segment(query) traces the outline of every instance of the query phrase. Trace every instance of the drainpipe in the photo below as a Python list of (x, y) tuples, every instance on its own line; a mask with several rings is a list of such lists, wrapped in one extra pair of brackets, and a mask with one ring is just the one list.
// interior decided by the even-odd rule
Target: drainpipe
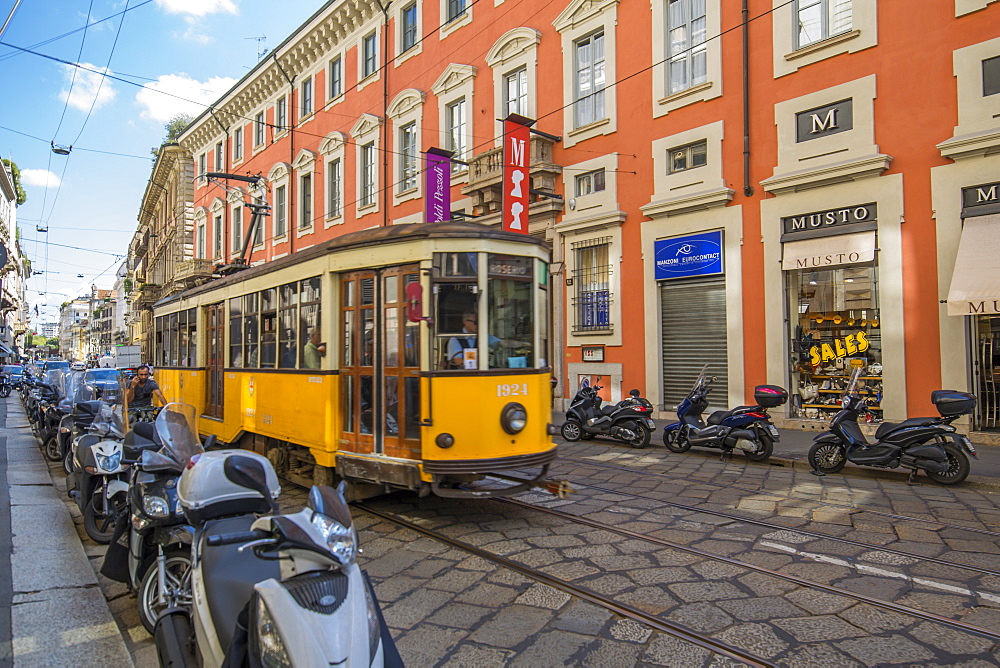
[(382, 58), (383, 62), (382, 71), (383, 106), (382, 113), (383, 124), (382, 137), (382, 177), (381, 181), (382, 219), (382, 226), (389, 226), (388, 196), (390, 188), (389, 181), (389, 150), (390, 142), (387, 114), (389, 93), (388, 88), (388, 59), (389, 47), (388, 38), (389, 8), (391, 4), (391, 0), (384, 3), (380, 0), (376, 0), (383, 15), (383, 49)]
[(743, 140), (744, 186), (743, 191), (745, 196), (750, 197), (755, 193), (751, 182), (750, 167), (750, 113), (749, 90), (749, 35), (748, 12), (748, 0), (742, 0), (742, 75), (743, 97), (743, 125), (744, 135)]

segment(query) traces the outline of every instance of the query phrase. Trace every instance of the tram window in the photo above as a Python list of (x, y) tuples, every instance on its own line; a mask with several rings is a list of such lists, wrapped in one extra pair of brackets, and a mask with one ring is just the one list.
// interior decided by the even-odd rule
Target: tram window
[(166, 342), (167, 357), (166, 362), (166, 366), (178, 366), (178, 348), (177, 344), (178, 332), (178, 314), (174, 313), (167, 316), (167, 326), (164, 334), (164, 338)]
[(229, 300), (230, 318), (230, 366), (234, 368), (241, 368), (244, 366), (243, 359), (243, 337), (242, 314), (242, 298), (234, 298)]
[(276, 363), (277, 335), (276, 329), (277, 323), (277, 290), (273, 288), (260, 292), (261, 309), (260, 320), (260, 368), (274, 368)]
[(372, 309), (361, 310), (362, 337), (360, 355), (360, 366), (365, 367), (369, 367), (374, 366), (374, 314)]
[(155, 332), (154, 336), (155, 350), (155, 364), (158, 366), (164, 366), (166, 357), (163, 336), (163, 330), (165, 322), (165, 316), (155, 318)]
[(477, 277), (478, 254), (474, 252), (467, 252), (463, 253), (435, 253), (433, 258), (435, 278), (454, 278), (469, 277), (473, 278)]
[(180, 311), (178, 315), (177, 333), (178, 343), (177, 353), (176, 357), (178, 366), (187, 365), (188, 343), (188, 311)]
[(439, 369), (478, 369), (476, 335), (478, 324), (478, 288), (476, 283), (438, 283), (435, 287), (436, 291), (435, 344), (435, 358)]
[(343, 425), (344, 432), (354, 432), (354, 376), (347, 375), (342, 377), (343, 397), (343, 414), (344, 418)]
[(321, 323), (321, 293), (320, 276), (302, 280), (300, 284), (300, 316), (299, 329), (301, 357), (300, 362), (301, 368), (312, 369), (318, 369), (322, 367), (321, 359), (326, 353), (326, 345), (322, 342)]
[[(419, 341), (420, 323), (407, 320), (404, 323), (404, 338), (403, 342), (404, 350), (404, 366), (411, 367), (415, 367), (419, 366)], [(408, 287), (411, 283), (419, 282), (419, 276), (416, 274), (409, 274), (404, 277), (404, 284)], [(409, 406), (409, 400), (406, 405)]]
[(399, 406), (398, 387), (398, 378), (395, 376), (386, 376), (384, 380), (385, 398), (385, 421), (386, 435), (391, 436), (398, 436), (398, 410)]
[(360, 433), (367, 434), (372, 433), (371, 429), (372, 423), (372, 392), (373, 378), (369, 375), (362, 375), (360, 378)]
[(259, 364), (259, 324), (258, 317), (259, 299), (257, 293), (252, 293), (244, 296), (244, 367), (249, 368), (257, 368)]
[(489, 330), (489, 368), (522, 368), (535, 366), (533, 346), (534, 337), (533, 270), (533, 258), (491, 254), (488, 263), (489, 274), (487, 303)]
[(182, 366), (194, 367), (197, 363), (197, 309), (193, 308), (188, 310), (188, 319), (187, 338), (188, 342), (187, 349), (187, 358), (185, 362), (182, 358)]
[(407, 439), (416, 439), (420, 438), (420, 427), (419, 423), (420, 403), (420, 379), (417, 377), (405, 377), (404, 384), (406, 413), (405, 418), (405, 430), (404, 437)]
[(280, 368), (296, 368), (298, 354), (298, 344), (296, 335), (298, 315), (297, 311), (298, 297), (298, 286), (296, 282), (283, 285), (279, 288), (279, 347), (280, 351), (279, 364)]

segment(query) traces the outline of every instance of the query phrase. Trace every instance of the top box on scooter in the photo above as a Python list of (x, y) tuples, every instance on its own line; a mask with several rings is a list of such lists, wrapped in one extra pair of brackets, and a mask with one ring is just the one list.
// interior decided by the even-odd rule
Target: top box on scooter
[(788, 398), (788, 392), (783, 388), (779, 386), (767, 385), (760, 385), (755, 387), (754, 395), (754, 399), (758, 405), (767, 408), (772, 408), (780, 406), (786, 403)]
[(969, 393), (950, 390), (936, 390), (931, 393), (931, 399), (942, 417), (950, 417), (965, 414), (972, 413), (975, 408), (977, 401), (976, 395)]

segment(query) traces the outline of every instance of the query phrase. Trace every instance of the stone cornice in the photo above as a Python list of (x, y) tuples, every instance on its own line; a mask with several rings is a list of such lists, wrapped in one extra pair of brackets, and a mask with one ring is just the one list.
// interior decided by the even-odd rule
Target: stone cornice
[(809, 168), (782, 173), (777, 173), (773, 176), (760, 182), (761, 186), (768, 192), (775, 194), (791, 193), (801, 190), (877, 176), (887, 169), (892, 160), (891, 156), (883, 154), (874, 154), (856, 159), (826, 164), (819, 167)]
[(735, 191), (727, 187), (723, 187), (704, 191), (681, 197), (659, 199), (655, 199), (647, 204), (640, 206), (641, 211), (650, 218), (662, 218), (726, 205), (733, 198)]
[(995, 127), (983, 131), (957, 135), (938, 144), (937, 147), (943, 157), (956, 160), (973, 157), (985, 157), (989, 154), (1000, 150), (1000, 127)]

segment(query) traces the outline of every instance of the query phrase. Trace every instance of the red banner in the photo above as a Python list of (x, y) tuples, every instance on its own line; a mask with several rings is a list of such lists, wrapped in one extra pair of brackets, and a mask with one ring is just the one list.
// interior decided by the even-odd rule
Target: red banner
[(528, 212), (530, 183), (529, 168), (530, 158), (528, 154), (530, 147), (529, 126), (510, 120), (504, 120), (504, 128), (503, 201), (503, 211), (502, 226), (504, 230), (524, 234), (528, 234)]

